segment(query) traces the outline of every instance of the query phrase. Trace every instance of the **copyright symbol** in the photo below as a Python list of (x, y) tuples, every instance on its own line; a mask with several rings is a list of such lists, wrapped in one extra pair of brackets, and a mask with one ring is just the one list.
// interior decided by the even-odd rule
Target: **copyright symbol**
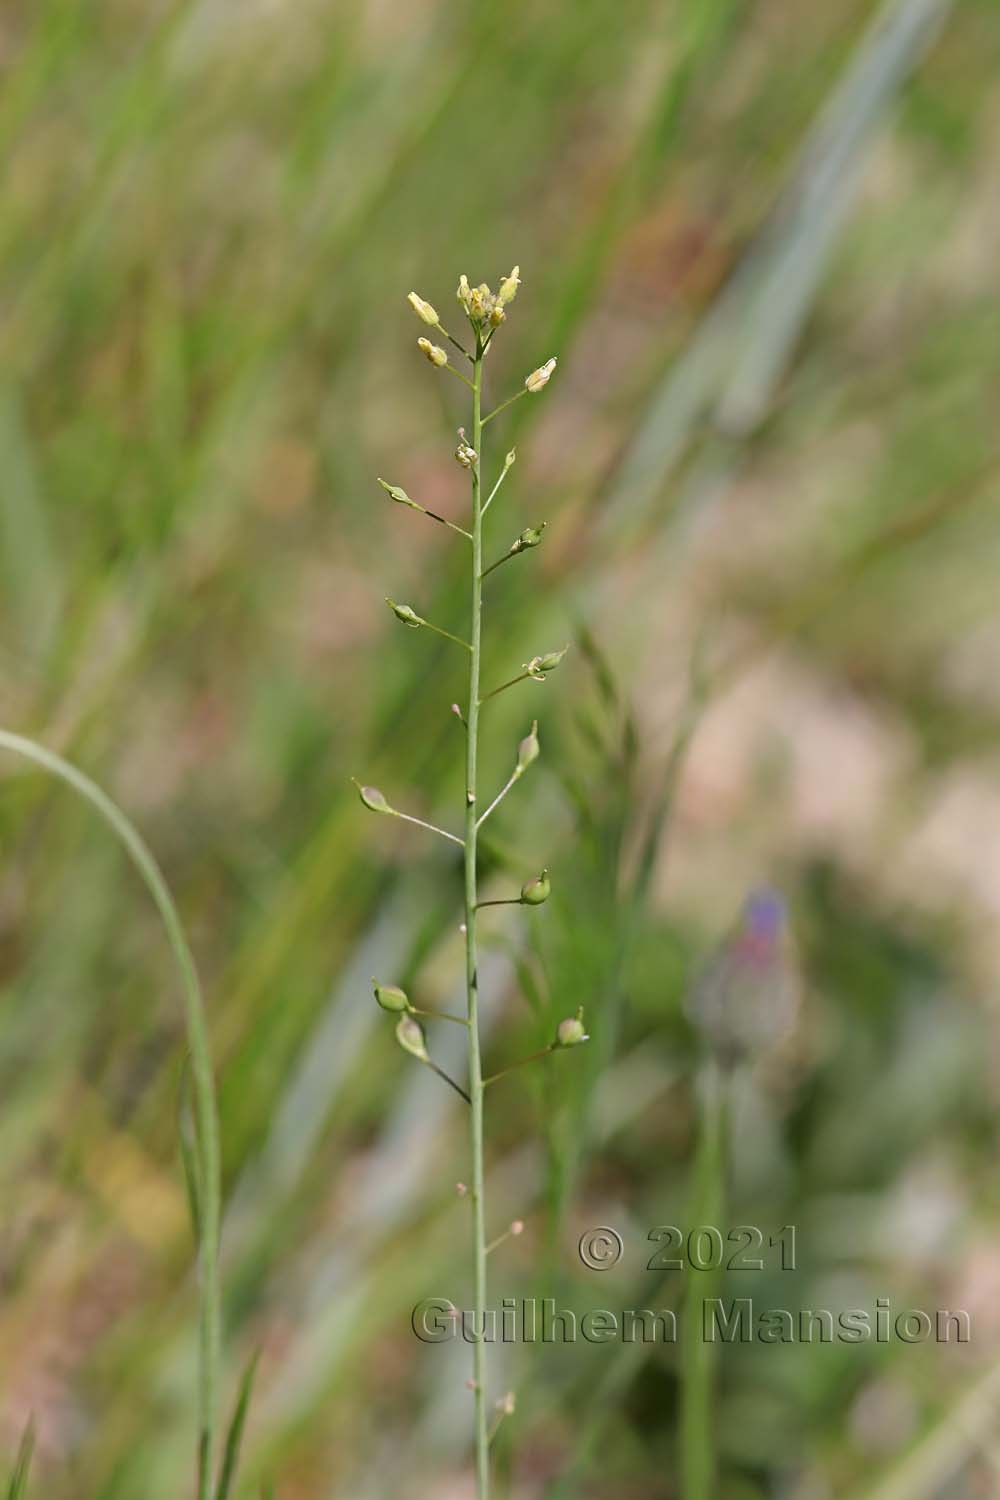
[(620, 1260), (623, 1253), (623, 1240), (615, 1229), (602, 1226), (584, 1232), (579, 1241), (578, 1250), (581, 1261), (591, 1270), (604, 1271), (610, 1269)]

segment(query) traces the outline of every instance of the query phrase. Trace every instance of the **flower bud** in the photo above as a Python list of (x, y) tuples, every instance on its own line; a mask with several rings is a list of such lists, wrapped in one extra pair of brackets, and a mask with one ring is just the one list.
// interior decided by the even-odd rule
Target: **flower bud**
[(377, 482), (387, 493), (394, 502), (399, 503), (414, 509), (422, 511), (424, 508), (410, 498), (406, 492), (400, 487), (389, 483), (379, 477)]
[(547, 384), (555, 368), (557, 361), (553, 356), (545, 364), (534, 371), (527, 377), (524, 383), (528, 393), (537, 393)]
[(427, 338), (421, 338), (417, 341), (419, 347), (426, 357), (433, 365), (440, 367), (448, 364), (448, 355), (441, 347), (433, 344)]
[(537, 734), (537, 720), (533, 722), (530, 733), (521, 740), (518, 746), (517, 761), (517, 773), (522, 773), (538, 758), (540, 751), (540, 746)]
[(408, 299), (410, 305), (420, 318), (427, 324), (431, 326), (439, 326), (439, 317), (433, 306), (414, 292), (410, 292)]
[(518, 1237), (523, 1233), (525, 1225), (522, 1220), (516, 1219), (511, 1222), (509, 1229), (509, 1233), (514, 1237)]
[(381, 791), (377, 787), (363, 785), (354, 780), (361, 800), (365, 807), (374, 812), (389, 813), (393, 811)]
[(520, 283), (519, 266), (515, 266), (508, 277), (501, 281), (498, 293), (498, 297), (501, 304), (506, 304), (514, 300)]
[(541, 542), (544, 530), (548, 523), (543, 521), (540, 526), (535, 528), (526, 528), (513, 543), (510, 550), (513, 554), (535, 547)]
[(590, 1040), (583, 1026), (583, 1011), (582, 1006), (578, 1011), (577, 1016), (564, 1019), (558, 1025), (554, 1044), (555, 1048), (569, 1048)]
[(507, 469), (513, 465), (516, 460), (516, 449), (512, 449), (506, 454), (504, 467)]
[(424, 622), (410, 606), (397, 604), (387, 597), (386, 602), (398, 620), (411, 628), (419, 628)]
[(457, 299), (468, 314), (470, 312), (471, 302), (471, 290), (466, 274), (461, 274), (457, 291)]
[(497, 1400), (496, 1407), (497, 1412), (505, 1416), (514, 1415), (516, 1408), (516, 1400), (514, 1392), (508, 1391), (505, 1395)]
[(396, 986), (381, 985), (373, 978), (372, 982), (374, 998), (380, 1007), (389, 1012), (399, 1013), (408, 1011), (410, 1007), (409, 999), (405, 991)]
[(488, 316), (494, 307), (494, 299), (488, 285), (484, 282), (477, 287), (472, 289), (469, 296), (469, 313), (472, 318), (480, 321)]
[(547, 869), (543, 869), (539, 875), (530, 879), (522, 885), (520, 899), (523, 904), (534, 905), (543, 904), (549, 897), (551, 890), (551, 886)]
[(423, 1029), (418, 1021), (408, 1014), (404, 1014), (400, 1019), (397, 1025), (395, 1034), (398, 1042), (403, 1049), (422, 1062), (430, 1061), (425, 1042)]
[(457, 462), (466, 469), (470, 469), (475, 465), (478, 460), (478, 456), (475, 450), (463, 440), (458, 446), (455, 451), (455, 457)]
[(499, 302), (495, 302), (489, 314), (488, 320), (491, 327), (496, 329), (506, 318), (506, 314), (503, 307)]

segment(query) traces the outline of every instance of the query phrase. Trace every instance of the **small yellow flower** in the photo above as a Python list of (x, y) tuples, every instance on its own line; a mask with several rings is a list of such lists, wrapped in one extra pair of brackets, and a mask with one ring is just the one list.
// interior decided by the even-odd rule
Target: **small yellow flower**
[(481, 320), (488, 316), (494, 305), (494, 298), (488, 285), (484, 282), (477, 287), (472, 289), (469, 295), (469, 313), (471, 317)]
[(448, 364), (448, 355), (441, 347), (433, 344), (427, 338), (421, 338), (417, 341), (419, 347), (426, 357), (433, 365), (440, 367)]
[(520, 283), (519, 266), (515, 266), (508, 277), (504, 278), (500, 284), (498, 295), (501, 304), (506, 304), (514, 300)]
[(411, 292), (408, 297), (409, 303), (418, 316), (427, 324), (431, 326), (439, 326), (439, 315), (432, 305), (423, 299), (416, 292)]
[(543, 389), (548, 382), (556, 366), (557, 360), (553, 357), (529, 375), (524, 382), (528, 393), (536, 393)]

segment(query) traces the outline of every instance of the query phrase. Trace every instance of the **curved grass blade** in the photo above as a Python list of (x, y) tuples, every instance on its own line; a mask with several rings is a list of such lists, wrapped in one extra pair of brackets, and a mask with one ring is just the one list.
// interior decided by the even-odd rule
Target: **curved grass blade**
[(200, 1323), (198, 1475), (197, 1500), (210, 1500), (212, 1457), (215, 1445), (216, 1397), (220, 1351), (220, 1301), (218, 1279), (218, 1254), (221, 1193), (218, 1117), (203, 995), (191, 951), (175, 902), (156, 861), (141, 835), (117, 804), (92, 780), (59, 755), (30, 739), (0, 728), (0, 747), (32, 763), (72, 788), (98, 812), (122, 844), (146, 886), (163, 922), (180, 979), (191, 1064), (192, 1089), (195, 1106), (195, 1160), (199, 1207)]
[(28, 1478), (34, 1447), (34, 1419), (29, 1419), (22, 1437), (15, 1466), (7, 1490), (7, 1500), (23, 1500), (26, 1495)]
[(237, 1401), (226, 1437), (222, 1466), (214, 1500), (229, 1500), (238, 1465), (240, 1449), (259, 1356), (256, 1352), (247, 1367), (242, 1380)]

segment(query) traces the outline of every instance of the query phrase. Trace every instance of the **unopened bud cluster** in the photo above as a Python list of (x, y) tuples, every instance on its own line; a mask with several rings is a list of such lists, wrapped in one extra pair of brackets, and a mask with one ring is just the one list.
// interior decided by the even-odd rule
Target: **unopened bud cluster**
[(514, 300), (520, 283), (519, 267), (515, 266), (508, 276), (501, 280), (498, 291), (494, 294), (485, 282), (475, 287), (471, 287), (465, 274), (461, 275), (457, 291), (457, 298), (472, 323), (478, 327), (496, 328), (506, 319), (506, 306)]

